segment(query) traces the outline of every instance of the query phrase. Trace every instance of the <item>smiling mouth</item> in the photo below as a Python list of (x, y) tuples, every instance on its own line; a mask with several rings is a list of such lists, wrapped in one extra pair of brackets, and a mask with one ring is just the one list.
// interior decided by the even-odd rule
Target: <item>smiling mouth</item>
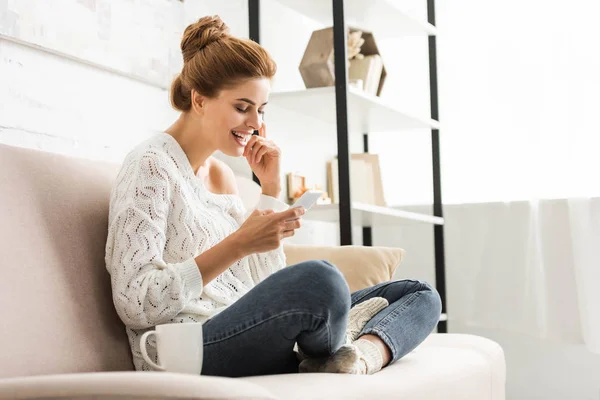
[(231, 132), (235, 139), (240, 145), (246, 145), (249, 139), (252, 135), (251, 133), (239, 133), (236, 131), (232, 130)]

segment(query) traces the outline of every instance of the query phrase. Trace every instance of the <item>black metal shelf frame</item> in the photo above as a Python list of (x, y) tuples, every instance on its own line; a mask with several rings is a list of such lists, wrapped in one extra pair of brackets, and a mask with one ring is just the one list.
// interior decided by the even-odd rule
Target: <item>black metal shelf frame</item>
[[(332, 0), (334, 43), (336, 110), (337, 146), (338, 152), (339, 211), (340, 245), (352, 245), (352, 212), (350, 186), (350, 159), (347, 92), (348, 84), (346, 64), (347, 60), (346, 31), (344, 0)], [(435, 270), (436, 288), (440, 295), (442, 302), (442, 313), (447, 314), (444, 242), (444, 226), (434, 224)], [(441, 186), (441, 175), (439, 133), (439, 129), (431, 129), (432, 144), (433, 188), (434, 199), (433, 208), (434, 216), (443, 217)], [(438, 84), (437, 79), (437, 57), (436, 36), (428, 36), (429, 56), (430, 102), (432, 119), (439, 121)], [(249, 16), (249, 38), (260, 44), (260, 0), (248, 0)], [(435, 0), (427, 0), (427, 6), (428, 22), (435, 27)], [(372, 247), (372, 226), (363, 226), (363, 245)], [(447, 321), (440, 321), (438, 325), (438, 333), (447, 333)], [(363, 134), (363, 151), (368, 153), (368, 131)], [(253, 180), (259, 183), (254, 173)]]

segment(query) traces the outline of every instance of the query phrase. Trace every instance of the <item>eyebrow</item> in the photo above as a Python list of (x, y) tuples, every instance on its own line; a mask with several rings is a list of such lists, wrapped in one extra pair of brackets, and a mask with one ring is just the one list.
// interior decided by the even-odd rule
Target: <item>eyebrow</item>
[[(254, 106), (256, 106), (256, 103), (249, 99), (245, 98), (241, 98), (237, 99), (237, 100), (246, 102)], [(261, 105), (263, 106), (265, 105), (269, 102), (266, 102)]]

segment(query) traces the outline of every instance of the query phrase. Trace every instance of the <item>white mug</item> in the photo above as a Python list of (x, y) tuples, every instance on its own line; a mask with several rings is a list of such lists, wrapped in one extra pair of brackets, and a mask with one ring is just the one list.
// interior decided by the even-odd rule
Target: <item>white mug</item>
[[(202, 323), (172, 323), (168, 324), (157, 325), (154, 330), (145, 332), (140, 339), (140, 347), (142, 355), (145, 361), (155, 369), (161, 371), (187, 373), (199, 375), (201, 373), (203, 358), (203, 338)], [(146, 340), (150, 334), (156, 334), (156, 347), (160, 365), (158, 365), (151, 360), (147, 353)]]

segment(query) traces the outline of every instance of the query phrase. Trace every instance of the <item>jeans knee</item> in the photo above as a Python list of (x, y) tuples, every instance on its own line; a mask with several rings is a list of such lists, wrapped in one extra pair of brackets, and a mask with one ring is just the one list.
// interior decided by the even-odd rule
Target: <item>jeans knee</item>
[(324, 260), (310, 260), (302, 263), (294, 267), (302, 271), (300, 278), (305, 286), (309, 288), (308, 297), (313, 299), (320, 305), (324, 305), (333, 311), (338, 311), (345, 314), (350, 308), (351, 302), (350, 289), (342, 273), (332, 264)]
[(426, 300), (429, 304), (429, 308), (437, 319), (441, 313), (442, 305), (441, 298), (438, 292), (432, 285), (425, 281), (419, 281), (422, 286), (421, 292), (422, 291)]

